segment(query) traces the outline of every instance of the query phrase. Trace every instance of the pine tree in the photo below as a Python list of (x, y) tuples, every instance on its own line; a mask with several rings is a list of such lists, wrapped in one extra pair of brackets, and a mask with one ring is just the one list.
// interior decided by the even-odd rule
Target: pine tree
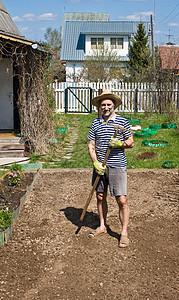
[(128, 69), (132, 79), (137, 80), (144, 81), (147, 77), (147, 71), (148, 69), (151, 65), (152, 60), (151, 59), (151, 55), (148, 43), (148, 36), (146, 33), (144, 25), (140, 22), (138, 25), (137, 31), (131, 41), (131, 43), (129, 46), (129, 58)]

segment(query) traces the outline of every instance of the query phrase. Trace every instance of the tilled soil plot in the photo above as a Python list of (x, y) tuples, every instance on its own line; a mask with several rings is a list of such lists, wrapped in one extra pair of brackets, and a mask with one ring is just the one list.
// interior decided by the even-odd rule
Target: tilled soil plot
[(177, 215), (178, 185), (178, 170), (128, 170), (128, 198), (130, 205), (130, 223), (129, 228), (130, 246), (124, 249), (118, 248), (118, 240), (121, 229), (118, 218), (118, 208), (114, 198), (108, 197), (109, 202), (108, 224), (110, 228), (109, 234), (105, 234), (95, 238), (88, 238), (90, 231), (98, 225), (95, 195), (92, 199), (85, 217), (83, 225), (79, 232), (75, 234), (78, 227), (81, 213), (90, 191), (90, 186), (92, 170), (74, 170), (42, 171), (41, 175), (21, 213), (11, 239), (4, 248), (0, 248), (0, 299), (31, 300), (83, 300), (87, 299), (102, 300), (107, 299), (111, 300), (156, 299), (160, 300), (167, 299), (178, 299), (179, 295), (177, 290), (178, 278), (177, 266), (178, 262), (178, 238)]

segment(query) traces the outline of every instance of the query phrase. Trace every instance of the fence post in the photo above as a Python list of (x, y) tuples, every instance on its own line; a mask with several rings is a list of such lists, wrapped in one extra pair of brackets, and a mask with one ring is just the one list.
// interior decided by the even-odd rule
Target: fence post
[(134, 112), (137, 113), (138, 111), (138, 88), (136, 88), (134, 98)]
[(92, 113), (92, 88), (90, 88), (90, 113)]
[(65, 91), (65, 113), (69, 112), (68, 111), (68, 88), (66, 88)]
[[(98, 106), (98, 117), (102, 116), (101, 115), (101, 111)], [(102, 89), (98, 89), (98, 95), (100, 95), (101, 94), (103, 90)]]

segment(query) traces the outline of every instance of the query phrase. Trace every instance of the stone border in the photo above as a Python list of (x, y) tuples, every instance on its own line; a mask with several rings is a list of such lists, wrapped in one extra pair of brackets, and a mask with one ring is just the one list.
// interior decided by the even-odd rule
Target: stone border
[(12, 222), (10, 226), (5, 230), (1, 232), (0, 233), (0, 246), (2, 246), (3, 247), (8, 241), (11, 237), (13, 230), (19, 216), (21, 210), (23, 206), (28, 199), (31, 191), (33, 187), (39, 176), (39, 168), (34, 176), (33, 180), (30, 186), (27, 186), (26, 193), (22, 196), (20, 200), (20, 204), (18, 208), (15, 210), (13, 212)]

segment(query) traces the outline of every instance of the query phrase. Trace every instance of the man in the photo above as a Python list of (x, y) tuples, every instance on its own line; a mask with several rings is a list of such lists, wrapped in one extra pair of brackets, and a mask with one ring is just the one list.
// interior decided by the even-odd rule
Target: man
[[(127, 247), (129, 244), (127, 229), (129, 220), (129, 208), (126, 195), (127, 195), (127, 178), (126, 159), (124, 153), (124, 149), (133, 147), (134, 145), (133, 138), (128, 120), (120, 116), (115, 114), (114, 109), (118, 107), (121, 103), (121, 99), (118, 95), (114, 94), (107, 90), (104, 90), (102, 94), (92, 99), (92, 104), (98, 107), (101, 112), (101, 116), (93, 120), (88, 136), (89, 140), (88, 148), (90, 156), (93, 162), (94, 169), (93, 174), (92, 183), (93, 185), (97, 174), (101, 175), (99, 182), (96, 188), (97, 205), (100, 221), (100, 225), (97, 229), (90, 233), (91, 238), (103, 233), (107, 233), (107, 226), (106, 221), (108, 209), (107, 200), (107, 190), (109, 185), (111, 196), (115, 196), (115, 198), (119, 207), (119, 219), (122, 226), (121, 237), (119, 243), (119, 247)], [(117, 138), (112, 138), (115, 130), (114, 126), (111, 126), (105, 123), (107, 122), (112, 125), (116, 125), (125, 128), (118, 132)], [(112, 148), (104, 168), (102, 165), (105, 155), (109, 146)]]

